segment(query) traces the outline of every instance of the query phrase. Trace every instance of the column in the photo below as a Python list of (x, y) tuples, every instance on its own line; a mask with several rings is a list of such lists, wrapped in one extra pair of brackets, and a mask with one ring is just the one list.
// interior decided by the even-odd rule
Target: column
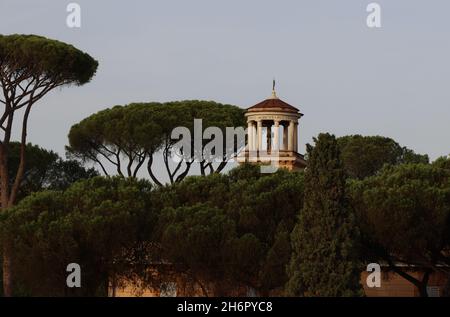
[(283, 138), (282, 142), (283, 142), (282, 148), (283, 150), (287, 150), (288, 144), (288, 135), (287, 126), (285, 122), (283, 125)]
[(259, 120), (257, 122), (257, 131), (258, 145), (257, 150), (261, 151), (262, 149), (263, 140), (262, 139), (262, 122), (263, 121)]
[(298, 153), (298, 123), (295, 123), (294, 134), (294, 151)]
[(294, 121), (289, 121), (288, 134), (288, 151), (293, 151), (294, 149)]
[(274, 151), (278, 151), (280, 149), (279, 142), (279, 131), (280, 129), (279, 122), (280, 121), (276, 120), (274, 122), (274, 138), (273, 149)]
[(257, 150), (258, 142), (257, 135), (257, 131), (256, 122), (253, 122), (252, 126), (253, 136), (253, 149), (254, 151)]
[(251, 121), (248, 121), (247, 135), (248, 137), (247, 143), (248, 147), (248, 151), (252, 151), (253, 149), (253, 125)]

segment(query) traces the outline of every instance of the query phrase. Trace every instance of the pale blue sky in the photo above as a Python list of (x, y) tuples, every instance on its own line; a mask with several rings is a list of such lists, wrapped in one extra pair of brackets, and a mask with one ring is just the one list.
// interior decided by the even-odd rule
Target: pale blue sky
[(450, 153), (450, 0), (379, 0), (382, 10), (382, 28), (377, 30), (366, 27), (366, 5), (373, 1), (355, 0), (291, 0), (268, 1), (264, 0), (160, 0), (132, 1), (90, 0), (76, 1), (82, 6), (82, 29), (71, 29), (66, 26), (66, 5), (72, 1), (52, 0), (0, 0), (0, 34), (29, 33), (42, 35), (70, 43), (94, 56), (100, 63), (98, 74), (90, 84), (80, 88), (74, 87), (53, 93), (37, 105), (31, 116), (29, 141), (63, 154), (70, 126), (94, 112), (114, 105), (140, 101), (167, 101), (185, 99), (205, 99), (248, 107), (269, 96), (273, 77), (277, 77), (279, 97), (301, 109), (305, 115), (300, 125), (300, 149), (318, 133), (327, 131), (337, 135), (356, 134), (389, 136), (420, 153), (428, 153), (433, 158)]

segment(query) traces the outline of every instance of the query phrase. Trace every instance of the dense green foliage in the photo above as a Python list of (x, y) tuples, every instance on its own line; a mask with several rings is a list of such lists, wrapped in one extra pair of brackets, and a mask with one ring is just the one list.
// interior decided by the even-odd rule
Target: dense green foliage
[[(335, 140), (330, 135), (321, 135), (314, 148), (308, 147), (310, 160), (306, 175), (281, 170), (274, 174), (261, 174), (258, 166), (244, 165), (224, 175), (216, 174), (205, 177), (188, 177), (182, 182), (152, 189), (149, 183), (132, 179), (99, 177), (75, 183), (65, 191), (47, 191), (30, 195), (0, 218), (1, 242), (8, 241), (15, 247), (14, 268), (18, 277), (16, 290), (19, 294), (40, 295), (106, 295), (107, 283), (119, 278), (137, 279), (147, 285), (157, 286), (169, 276), (179, 273), (203, 288), (203, 294), (209, 296), (229, 295), (239, 286), (250, 287), (260, 294), (288, 294), (294, 296), (349, 296), (360, 295), (359, 275), (362, 270), (359, 260), (371, 262), (388, 261), (420, 265), (433, 271), (437, 265), (449, 263), (444, 256), (449, 244), (449, 169), (443, 168), (448, 160), (443, 158), (432, 164), (410, 164), (387, 167), (375, 176), (361, 180), (351, 180), (345, 188), (345, 177)], [(73, 262), (81, 264), (83, 289), (73, 291), (65, 287), (66, 265)], [(419, 288), (426, 287), (426, 281), (418, 280), (396, 271)], [(147, 269), (156, 267), (160, 272), (158, 281)]]
[(295, 225), (296, 215), (303, 203), (303, 173), (292, 173), (282, 170), (274, 174), (261, 174), (257, 166), (242, 166), (225, 175), (212, 175), (205, 178), (199, 177), (191, 177), (176, 185), (159, 189), (160, 205), (165, 207), (159, 228), (165, 258), (176, 264), (181, 272), (189, 271), (198, 280), (213, 282), (220, 280), (221, 284), (216, 284), (215, 295), (225, 295), (233, 286), (240, 285), (250, 286), (264, 294), (272, 290), (282, 288), (287, 279), (285, 268), (290, 258), (290, 243), (289, 234)]
[[(361, 138), (358, 135), (337, 140), (332, 135), (320, 134), (314, 147), (308, 145), (308, 167), (305, 172), (289, 172), (283, 169), (273, 174), (261, 174), (259, 166), (243, 165), (225, 174), (214, 173), (206, 177), (192, 176), (174, 184), (154, 187), (148, 182), (130, 178), (95, 177), (95, 171), (84, 169), (77, 161), (64, 161), (55, 153), (30, 145), (25, 148), (29, 157), (20, 197), (28, 196), (0, 216), (0, 242), (12, 246), (16, 295), (90, 296), (106, 295), (108, 283), (120, 283), (124, 278), (140, 285), (161, 287), (161, 283), (173, 279), (174, 274), (186, 277), (193, 285), (199, 285), (205, 296), (228, 296), (238, 288), (256, 291), (259, 295), (289, 295), (291, 296), (361, 296), (360, 275), (365, 262), (401, 263), (420, 266), (428, 271), (420, 281), (393, 265), (391, 269), (415, 285), (425, 297), (428, 274), (450, 264), (448, 257), (450, 234), (450, 164), (448, 158), (441, 158), (428, 165), (427, 158), (398, 147), (401, 150), (385, 156), (386, 164), (380, 161), (370, 166), (371, 157), (386, 148), (398, 148), (387, 139)], [(114, 107), (84, 120), (81, 128), (74, 126), (71, 132), (75, 142), (85, 142), (84, 136), (75, 135), (78, 133), (100, 137), (86, 143), (89, 149), (81, 155), (89, 155), (91, 141), (98, 142), (99, 147), (135, 153), (136, 150), (155, 151), (155, 147), (165, 146), (160, 136), (167, 136), (170, 127), (157, 123), (165, 116), (160, 104), (134, 104), (126, 107)], [(67, 263), (79, 263), (82, 269), (82, 289), (68, 289), (65, 285)], [(20, 144), (12, 143), (9, 164), (13, 170), (17, 167)], [(186, 108), (182, 102), (172, 118), (164, 118), (179, 123)], [(361, 150), (373, 153), (357, 160), (357, 155)], [(120, 129), (129, 133), (125, 139)], [(186, 118), (185, 125), (193, 124)], [(223, 127), (232, 124), (223, 121)], [(107, 138), (114, 136), (114, 143)]]
[(341, 152), (341, 157), (342, 163), (347, 175), (352, 178), (362, 179), (375, 174), (385, 165), (394, 165), (408, 163), (428, 163), (429, 159), (427, 155), (423, 155), (417, 154), (413, 151), (405, 147), (402, 147), (396, 142), (393, 139), (379, 136), (371, 136), (351, 135), (338, 138), (338, 142)]
[(432, 163), (434, 165), (432, 166), (438, 167), (444, 169), (450, 170), (450, 156), (446, 157), (440, 157)]
[[(67, 149), (69, 154), (84, 161), (93, 161), (101, 167), (104, 173), (108, 175), (107, 164), (112, 165), (118, 175), (136, 176), (143, 164), (147, 161), (147, 171), (154, 182), (158, 184), (163, 183), (158, 178), (153, 165), (154, 156), (160, 152), (167, 172), (167, 177), (170, 183), (178, 182), (187, 176), (195, 157), (194, 153), (184, 153), (179, 162), (175, 162), (173, 158), (177, 154), (173, 147), (177, 140), (171, 140), (171, 132), (177, 127), (187, 127), (191, 132), (191, 136), (194, 137), (193, 129), (194, 119), (203, 119), (203, 129), (211, 126), (218, 127), (224, 132), (227, 127), (237, 127), (245, 125), (244, 110), (235, 106), (218, 104), (213, 101), (186, 101), (162, 103), (138, 103), (125, 106), (118, 106), (98, 112), (83, 120), (71, 128), (69, 135), (69, 145)], [(220, 172), (225, 166), (230, 157), (226, 155), (216, 166), (206, 161), (200, 161), (200, 172), (204, 174), (214, 172)], [(235, 154), (241, 145), (235, 144), (230, 153)], [(227, 153), (226, 142), (224, 141), (224, 153)]]
[[(151, 186), (148, 182), (129, 179), (97, 177), (78, 182), (65, 191), (46, 191), (28, 196), (16, 206), (1, 215), (0, 238), (2, 243), (11, 243), (14, 251), (13, 265), (16, 284), (33, 295), (58, 296), (64, 295), (79, 296), (106, 295), (108, 284), (117, 274), (125, 275), (132, 271), (133, 257), (129, 250), (139, 249), (141, 243), (148, 241), (157, 218), (149, 203)], [(78, 289), (70, 289), (66, 287), (66, 268), (69, 263), (79, 263), (82, 271), (82, 287)]]
[[(391, 269), (404, 277), (417, 286), (422, 295), (426, 297), (426, 290), (428, 274), (435, 270), (450, 272), (446, 267), (450, 264), (450, 258), (448, 252), (450, 248), (450, 169), (442, 167), (449, 166), (449, 160), (442, 158), (432, 165), (424, 164), (408, 164), (383, 168), (380, 174), (361, 181), (354, 181), (350, 183), (350, 191), (353, 205), (357, 213), (359, 222), (363, 235), (363, 241), (366, 248), (367, 258), (373, 261), (382, 261), (389, 264)], [(423, 268), (427, 272), (421, 281), (401, 271), (395, 264), (415, 265)]]
[[(72, 160), (64, 160), (55, 152), (46, 150), (35, 145), (27, 144), (26, 149), (26, 155), (28, 163), (25, 166), (25, 171), (19, 191), (18, 196), (18, 201), (34, 192), (42, 191), (46, 189), (53, 190), (63, 190), (67, 188), (75, 182), (79, 180), (93, 177), (99, 175), (94, 168), (88, 169), (82, 166), (78, 161)], [(10, 180), (13, 179), (14, 174), (17, 169), (20, 162), (20, 145), (17, 141), (10, 144), (8, 160), (8, 165), (10, 172)]]
[[(28, 130), (28, 121), (33, 106), (51, 91), (59, 87), (70, 85), (82, 85), (89, 82), (95, 74), (98, 66), (98, 62), (85, 53), (68, 44), (36, 35), (16, 35), (0, 35), (0, 102), (3, 106), (3, 112), (0, 116), (0, 127), (3, 132), (0, 141), (0, 199), (1, 211), (15, 205), (20, 195), (20, 191), (26, 167), (26, 149)], [(12, 296), (13, 292), (12, 267), (12, 247), (4, 243), (2, 251), (3, 287), (5, 296)], [(10, 159), (9, 155), (12, 135), (18, 132), (20, 143), (19, 158), (16, 170), (12, 171), (8, 164)], [(19, 131), (13, 131), (14, 126), (19, 126)]]
[[(55, 88), (71, 84), (82, 85), (90, 81), (95, 74), (99, 63), (85, 53), (68, 44), (34, 35), (16, 35), (0, 35), (0, 102), (3, 106), (3, 113), (0, 117), (0, 127), (3, 133), (0, 142), (0, 168), (1, 188), (0, 203), (3, 209), (13, 205), (17, 200), (26, 168), (26, 154), (31, 151), (26, 149), (28, 129), (28, 119), (33, 105)], [(19, 133), (19, 146), (10, 139), (13, 134), (12, 128), (15, 124), (20, 126)], [(17, 117), (22, 118), (18, 125)], [(14, 169), (8, 164), (12, 161)], [(23, 111), (19, 116), (18, 111)]]
[(41, 77), (44, 73), (52, 82), (57, 82), (74, 83), (80, 85), (89, 82), (94, 75), (99, 63), (87, 54), (80, 51), (71, 45), (55, 40), (48, 39), (44, 37), (35, 35), (16, 35), (0, 35), (0, 60), (2, 65), (29, 77)]
[[(198, 283), (212, 285), (204, 292), (207, 296), (228, 294), (236, 285), (249, 286), (265, 294), (274, 289), (281, 290), (287, 279), (285, 268), (290, 258), (290, 246), (289, 235), (295, 223), (297, 211), (302, 207), (303, 174), (283, 171), (270, 175), (260, 174), (257, 166), (243, 166), (226, 175), (214, 174), (207, 177), (191, 177), (178, 184), (151, 190), (149, 184), (131, 179), (97, 177), (76, 183), (65, 191), (47, 191), (29, 196), (2, 216), (0, 223), (2, 241), (10, 242), (14, 247), (15, 272), (19, 278), (17, 283), (34, 295), (105, 295), (106, 281), (118, 276), (132, 277), (139, 276), (146, 284), (153, 285), (153, 277), (147, 270), (157, 263), (170, 263), (171, 273), (186, 274)], [(65, 287), (65, 265), (73, 262), (81, 264), (83, 272), (82, 289), (70, 294)], [(273, 208), (274, 203), (279, 204), (283, 208)], [(161, 213), (157, 221), (155, 214)]]
[(292, 258), (288, 270), (290, 279), (287, 285), (287, 293), (292, 296), (353, 296), (361, 294), (361, 287), (359, 281), (360, 268), (358, 255), (358, 231), (355, 218), (347, 202), (345, 183), (345, 173), (340, 160), (340, 151), (335, 137), (328, 134), (320, 134), (315, 141), (315, 146), (308, 145), (308, 167), (305, 174), (305, 202), (299, 216), (299, 221), (292, 233)]

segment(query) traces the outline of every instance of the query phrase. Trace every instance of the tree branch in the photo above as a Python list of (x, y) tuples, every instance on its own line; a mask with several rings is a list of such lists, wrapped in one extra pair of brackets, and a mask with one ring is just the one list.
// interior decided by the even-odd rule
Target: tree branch
[(22, 178), (24, 173), (25, 167), (26, 157), (25, 157), (27, 130), (27, 125), (30, 111), (33, 104), (34, 103), (30, 103), (27, 107), (24, 114), (22, 125), (21, 147), (20, 148), (20, 161), (19, 165), (11, 191), (8, 206), (12, 206), (15, 202)]
[(160, 185), (158, 186), (163, 186), (162, 184), (156, 177), (153, 173), (152, 169), (153, 159), (153, 155), (150, 151), (148, 154), (149, 155), (149, 159), (147, 164), (147, 168), (149, 175), (155, 184)]
[(137, 154), (137, 155), (139, 158), (138, 164), (137, 165), (134, 170), (133, 175), (134, 178), (138, 177), (137, 176), (137, 174), (141, 167), (145, 161), (146, 160), (146, 156), (144, 152), (142, 155)]

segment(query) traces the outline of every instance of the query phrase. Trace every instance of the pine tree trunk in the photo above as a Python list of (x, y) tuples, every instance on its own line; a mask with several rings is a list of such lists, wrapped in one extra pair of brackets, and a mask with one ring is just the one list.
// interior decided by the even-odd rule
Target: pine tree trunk
[[(9, 177), (8, 173), (7, 150), (3, 143), (0, 147), (0, 197), (1, 205), (0, 212), (4, 212), (9, 204)], [(12, 297), (12, 280), (11, 249), (9, 245), (5, 244), (4, 243), (2, 253), (3, 251), (2, 257), (3, 261), (2, 265), (3, 273), (3, 292), (5, 297)]]
[(421, 298), (422, 297), (428, 297), (427, 286), (423, 284), (422, 285), (418, 287), (419, 293)]
[(426, 269), (421, 281), (419, 288), (418, 286), (419, 292), (421, 297), (428, 297), (427, 287), (428, 285), (429, 278), (432, 272), (431, 269)]

